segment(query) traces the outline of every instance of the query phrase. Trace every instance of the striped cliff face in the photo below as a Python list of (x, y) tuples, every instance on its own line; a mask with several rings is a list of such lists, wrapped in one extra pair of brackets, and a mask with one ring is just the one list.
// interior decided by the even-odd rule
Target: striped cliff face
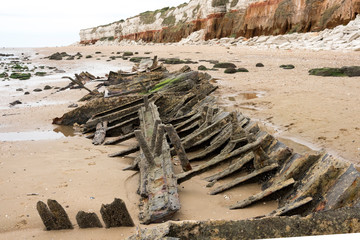
[(146, 42), (177, 42), (188, 36), (193, 32), (200, 30), (205, 30), (204, 36), (205, 40), (224, 37), (237, 37), (241, 36), (250, 37), (262, 35), (274, 35), (295, 32), (302, 32), (317, 31), (343, 24), (347, 24), (350, 20), (354, 19), (360, 11), (360, 0), (346, 0), (342, 1), (336, 0), (269, 0), (265, 1), (249, 0), (191, 0), (190, 2), (171, 8), (165, 8), (150, 12), (145, 12), (133, 17), (106, 25), (80, 30), (80, 44), (93, 44), (99, 41), (110, 41), (128, 39), (137, 41), (142, 40)]

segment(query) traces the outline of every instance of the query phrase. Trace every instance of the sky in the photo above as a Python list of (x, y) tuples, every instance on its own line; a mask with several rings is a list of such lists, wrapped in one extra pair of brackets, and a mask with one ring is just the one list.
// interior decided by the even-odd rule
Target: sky
[(40, 0), (1, 0), (0, 7), (0, 48), (7, 47), (42, 47), (65, 46), (79, 41), (79, 33), (80, 29), (88, 28), (106, 24), (137, 15), (142, 12), (159, 9), (166, 7), (177, 6), (189, 0), (99, 0), (95, 1), (87, 0), (62, 0), (58, 1)]

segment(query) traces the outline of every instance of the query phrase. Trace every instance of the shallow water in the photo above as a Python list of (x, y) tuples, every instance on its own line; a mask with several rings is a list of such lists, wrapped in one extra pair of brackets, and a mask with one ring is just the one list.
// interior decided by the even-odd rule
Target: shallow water
[(25, 141), (30, 141), (47, 140), (51, 140), (63, 138), (66, 136), (64, 134), (60, 132), (48, 131), (29, 131), (27, 132), (10, 132), (0, 133), (0, 142), (4, 142)]

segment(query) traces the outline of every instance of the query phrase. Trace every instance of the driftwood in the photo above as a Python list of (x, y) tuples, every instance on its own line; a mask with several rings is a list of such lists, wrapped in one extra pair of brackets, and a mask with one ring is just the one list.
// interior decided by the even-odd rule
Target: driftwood
[(106, 120), (105, 122), (99, 123), (97, 125), (96, 130), (92, 143), (95, 145), (101, 145), (105, 140), (106, 135), (107, 127), (108, 122)]

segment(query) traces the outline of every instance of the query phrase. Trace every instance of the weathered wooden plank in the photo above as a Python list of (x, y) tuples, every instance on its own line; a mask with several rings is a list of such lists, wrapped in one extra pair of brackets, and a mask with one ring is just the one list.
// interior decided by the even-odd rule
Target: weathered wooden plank
[(263, 134), (265, 135), (260, 136), (255, 142), (247, 144), (244, 146), (237, 149), (233, 150), (236, 144), (232, 143), (229, 143), (220, 154), (205, 163), (193, 168), (191, 171), (185, 172), (177, 175), (178, 183), (184, 182), (185, 181), (191, 178), (204, 172), (222, 162), (228, 159), (247, 152), (251, 150), (253, 148), (261, 144), (265, 141), (265, 142), (269, 141), (273, 139), (271, 135), (267, 134)]
[(277, 168), (278, 168), (278, 164), (272, 164), (272, 165), (264, 167), (265, 168), (255, 170), (249, 174), (242, 177), (237, 178), (232, 181), (228, 183), (218, 187), (209, 193), (212, 195), (215, 195), (222, 192), (232, 188), (236, 186), (253, 178), (257, 177), (262, 174), (273, 170)]
[(119, 137), (116, 137), (116, 138), (105, 142), (104, 145), (112, 145), (123, 142), (135, 137), (134, 131), (130, 133)]
[(230, 138), (232, 134), (232, 129), (233, 127), (231, 123), (228, 123), (222, 130), (210, 143), (211, 144), (202, 151), (201, 152), (194, 155), (188, 160), (191, 161), (203, 158), (209, 154), (215, 151), (225, 144)]
[(101, 145), (105, 140), (107, 128), (108, 123), (106, 120), (105, 122), (99, 123), (97, 124), (96, 131), (94, 135), (94, 137), (92, 143), (95, 145)]
[(171, 141), (178, 156), (182, 166), (182, 168), (186, 173), (186, 171), (190, 171), (192, 168), (190, 164), (184, 148), (181, 143), (181, 141), (174, 128), (172, 125), (167, 125), (166, 124), (165, 129)]
[(230, 209), (236, 209), (243, 208), (264, 198), (276, 192), (289, 186), (294, 184), (295, 183), (294, 179), (291, 178), (282, 183), (277, 184), (255, 195), (251, 196), (247, 199), (245, 199), (241, 201), (239, 201), (235, 204), (231, 206), (230, 205)]
[(254, 159), (254, 154), (251, 152), (250, 152), (238, 159), (234, 160), (234, 163), (232, 164), (227, 168), (222, 171), (211, 176), (205, 178), (205, 180), (211, 182), (225, 177), (239, 170), (247, 163)]
[(140, 150), (140, 146), (138, 145), (131, 147), (125, 150), (114, 153), (107, 155), (110, 157), (120, 157), (128, 155), (136, 152)]
[(289, 203), (282, 207), (275, 210), (269, 214), (267, 215), (270, 216), (282, 216), (289, 212), (299, 208), (307, 204), (313, 200), (313, 198), (312, 197), (309, 197)]

